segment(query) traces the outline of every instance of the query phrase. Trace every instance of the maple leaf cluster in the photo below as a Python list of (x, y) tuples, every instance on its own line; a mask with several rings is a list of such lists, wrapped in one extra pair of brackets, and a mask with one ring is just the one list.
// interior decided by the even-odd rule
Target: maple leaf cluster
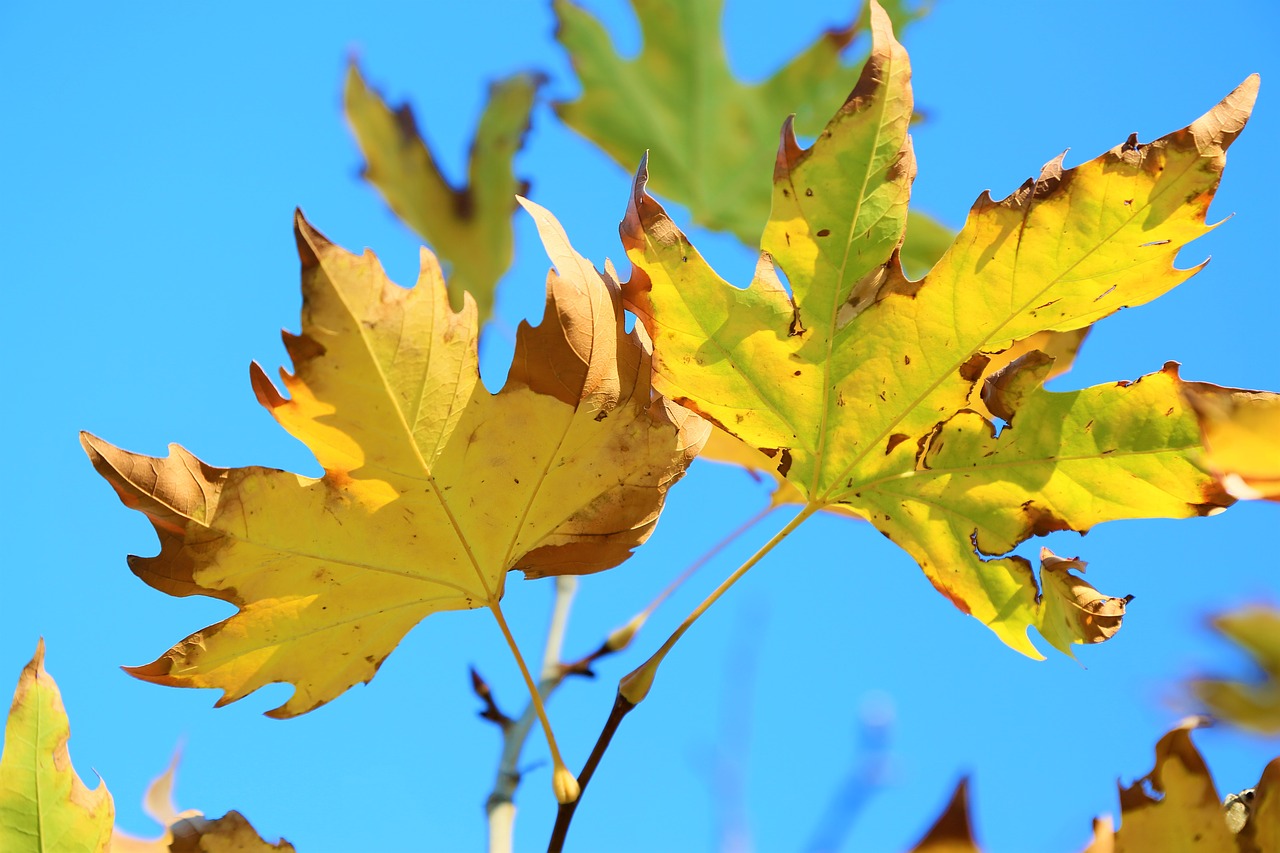
[[(435, 611), (498, 607), (509, 570), (537, 576), (599, 571), (619, 564), (650, 534), (668, 490), (716, 428), (712, 454), (766, 470), (782, 485), (775, 500), (864, 518), (911, 555), (940, 592), (1023, 654), (1040, 656), (1027, 634), (1031, 626), (1059, 650), (1107, 639), (1118, 630), (1128, 598), (1100, 594), (1079, 576), (1085, 563), (1043, 551), (1039, 571), (1013, 550), (1029, 538), (1119, 518), (1205, 516), (1272, 487), (1275, 472), (1239, 469), (1241, 415), (1274, 410), (1276, 396), (1184, 382), (1172, 363), (1140, 379), (1066, 392), (1046, 390), (1044, 381), (1065, 371), (1093, 322), (1158, 297), (1198, 271), (1174, 267), (1176, 252), (1206, 231), (1205, 213), (1258, 91), (1255, 75), (1189, 127), (1146, 144), (1131, 138), (1100, 157), (1067, 170), (1058, 158), (1006, 199), (978, 198), (961, 232), (922, 279), (908, 279), (901, 262), (915, 163), (909, 132), (913, 111), (910, 63), (883, 8), (871, 4), (871, 52), (857, 83), (809, 149), (800, 147), (789, 119), (772, 168), (772, 192), (755, 278), (743, 289), (720, 279), (647, 190), (648, 165), (642, 162), (619, 233), (634, 269), (625, 283), (580, 257), (549, 213), (526, 201), (554, 265), (542, 325), (522, 325), (507, 385), (490, 395), (477, 380), (478, 309), (468, 296), (451, 308), (440, 266), (425, 249), (418, 284), (406, 290), (389, 281), (372, 255), (352, 256), (297, 218), (304, 301), (301, 333), (284, 335), (294, 371), (281, 373), (286, 396), (254, 365), (254, 393), (279, 423), (312, 449), (326, 473), (316, 480), (266, 468), (214, 469), (177, 446), (164, 460), (126, 452), (86, 433), (84, 449), (125, 503), (149, 516), (162, 542), (158, 557), (130, 559), (135, 574), (163, 592), (215, 596), (240, 608), (231, 618), (197, 632), (133, 675), (162, 684), (223, 688), (226, 703), (274, 681), (292, 682), (297, 691), (273, 716), (302, 714), (370, 677), (411, 626)], [(369, 177), (415, 222), (400, 175), (438, 174), (425, 146), (373, 95), (353, 68), (347, 87), (348, 108), (370, 160)], [(437, 180), (415, 197), (423, 209), (472, 204), (513, 190), (509, 154), (525, 125), (535, 81), (495, 91), (513, 104), (483, 120), (472, 179), (498, 181), (452, 194)], [(560, 113), (585, 134), (616, 109), (600, 80), (639, 73), (653, 58), (622, 66), (584, 53), (582, 33), (597, 25), (562, 3), (563, 32), (588, 89)], [(745, 89), (728, 77), (705, 83), (727, 116), (791, 88), (786, 71), (762, 88)], [(836, 61), (829, 39), (800, 64)], [(634, 312), (645, 332), (624, 333), (624, 308)], [(657, 132), (662, 144), (689, 155), (690, 147)], [(689, 192), (722, 198), (690, 176)], [(437, 236), (448, 244), (471, 239), (445, 230)], [(1201, 426), (1216, 411), (1227, 427)]]
[[(909, 131), (915, 110), (909, 60), (883, 7), (870, 4), (871, 53), (851, 94), (801, 83), (831, 73), (854, 30), (831, 32), (767, 82), (744, 87), (731, 76), (713, 31), (688, 29), (685, 41), (652, 38), (633, 62), (617, 58), (597, 22), (570, 3), (556, 2), (559, 33), (585, 85), (581, 99), (556, 105), (560, 118), (617, 157), (650, 146), (656, 191), (690, 206), (697, 221), (760, 244), (759, 264), (745, 288), (721, 279), (649, 191), (649, 157), (640, 163), (619, 233), (632, 267), (627, 281), (580, 256), (550, 212), (522, 198), (551, 261), (542, 322), (521, 324), (506, 385), (490, 394), (479, 381), (477, 340), (513, 251), (509, 218), (514, 197), (528, 189), (511, 168), (542, 81), (526, 75), (496, 85), (478, 133), (467, 187), (445, 182), (408, 109), (391, 111), (352, 67), (344, 99), (374, 183), (404, 220), (435, 244), (451, 269), (449, 284), (436, 254), (424, 249), (415, 286), (392, 283), (371, 251), (358, 256), (332, 244), (299, 213), (294, 223), (304, 301), (299, 331), (283, 335), (292, 366), (275, 381), (255, 362), (249, 376), (258, 402), (313, 453), (325, 473), (317, 479), (267, 467), (215, 468), (175, 444), (166, 457), (142, 456), (83, 433), (83, 449), (125, 505), (146, 515), (160, 540), (158, 555), (128, 559), (134, 574), (170, 596), (205, 595), (234, 604), (235, 615), (191, 634), (132, 675), (162, 685), (219, 688), (221, 706), (277, 681), (295, 688), (273, 717), (302, 715), (372, 677), (414, 624), (439, 611), (488, 608), (514, 646), (500, 608), (509, 571), (531, 578), (595, 573), (621, 565), (653, 532), (668, 493), (701, 451), (773, 477), (775, 503), (799, 506), (793, 526), (822, 510), (864, 519), (908, 553), (942, 594), (1020, 653), (1039, 658), (1029, 628), (1062, 652), (1118, 632), (1130, 598), (1102, 594), (1081, 577), (1086, 563), (1041, 550), (1039, 567), (1015, 551), (1032, 538), (1118, 519), (1214, 515), (1240, 499), (1280, 499), (1280, 395), (1185, 381), (1172, 361), (1135, 380), (1053, 392), (1044, 383), (1067, 370), (1094, 322), (1157, 298), (1198, 272), (1174, 266), (1177, 252), (1209, 229), (1204, 217), (1258, 92), (1256, 75), (1187, 127), (1145, 144), (1134, 137), (1069, 170), (1059, 157), (1005, 200), (979, 196), (955, 240), (908, 208), (917, 167)], [(65, 717), (39, 651), (21, 680), (5, 743), (25, 738), (46, 757), (6, 750), (0, 770), (0, 805), (32, 796), (9, 763), (32, 764), (70, 810), (66, 831), (106, 848), (113, 810), (104, 786), (90, 793), (67, 768)], [(1228, 716), (1265, 730), (1277, 727), (1275, 614), (1225, 621), (1223, 627), (1262, 659), (1270, 679), (1259, 688), (1205, 680), (1199, 690)], [(1157, 747), (1157, 773), (1199, 821), (1217, 796), (1184, 731)], [(1164, 833), (1136, 785), (1121, 795), (1126, 827), (1098, 829), (1098, 846)], [(771, 166), (751, 145), (719, 157), (699, 122), (742, 128), (744, 139), (771, 137), (785, 111), (801, 114), (786, 121)], [(168, 808), (166, 846), (184, 832), (221, 832), (263, 843), (238, 814), (177, 829), (184, 817)], [(691, 56), (714, 58), (694, 91), (671, 83)], [(672, 2), (643, 6), (642, 31), (675, 14)], [(33, 713), (58, 724), (28, 736)], [(797, 142), (796, 125), (817, 137), (808, 149)], [(638, 111), (616, 93), (656, 102)]]

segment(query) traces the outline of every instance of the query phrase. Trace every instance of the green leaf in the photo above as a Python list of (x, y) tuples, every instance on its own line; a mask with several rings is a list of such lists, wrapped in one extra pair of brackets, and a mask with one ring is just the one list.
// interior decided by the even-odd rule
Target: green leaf
[(76, 774), (66, 745), (71, 731), (57, 685), (44, 668), (44, 645), (42, 639), (31, 662), (22, 670), (6, 726), (3, 753), (0, 757), (0, 849), (8, 853), (80, 853), (109, 850), (114, 814), (113, 801), (104, 783), (89, 791)]
[(853, 92), (810, 149), (802, 149), (788, 128), (773, 169), (774, 201), (755, 278), (745, 291), (720, 280), (645, 190), (646, 170), (642, 167), (621, 233), (635, 268), (623, 294), (654, 340), (655, 387), (769, 456), (812, 509), (837, 506), (866, 518), (914, 557), (936, 588), (1022, 653), (1039, 657), (1026, 634), (1033, 624), (1058, 648), (1101, 640), (1083, 611), (1066, 620), (1057, 599), (1081, 601), (1079, 578), (1040, 589), (1029, 561), (1010, 552), (1029, 537), (1125, 518), (1207, 515), (1234, 502), (1203, 464), (1200, 432), (1174, 364), (1143, 378), (1072, 392), (1044, 390), (1054, 359), (1035, 349), (1009, 362), (1004, 354), (1040, 334), (1054, 333), (1069, 358), (1082, 330), (1120, 308), (1148, 302), (1195, 274), (1172, 266), (1179, 249), (1208, 230), (1203, 220), (1225, 164), (1225, 150), (1245, 124), (1258, 87), (1254, 76), (1193, 125), (1147, 145), (1132, 138), (1095, 160), (1066, 171), (1057, 159), (1003, 202), (980, 196), (956, 242), (920, 283), (906, 280), (898, 258), (915, 164), (908, 131), (912, 110), (909, 63), (882, 10), (872, 6), (873, 51)]
[[(688, 207), (695, 221), (710, 229), (730, 231), (750, 246), (756, 243), (769, 213), (771, 190), (768, 177), (781, 123), (792, 113), (798, 133), (815, 136), (848, 94), (853, 74), (840, 58), (863, 27), (860, 22), (829, 31), (767, 79), (758, 83), (739, 82), (729, 67), (721, 37), (722, 0), (632, 0), (644, 43), (638, 56), (630, 61), (619, 56), (605, 28), (597, 19), (568, 0), (555, 0), (553, 6), (558, 20), (557, 37), (569, 53), (583, 91), (579, 99), (554, 105), (562, 120), (629, 170), (648, 149), (661, 170), (654, 176), (653, 191)], [(950, 231), (927, 217), (914, 214), (903, 262), (913, 275), (928, 270), (950, 242)], [(917, 18), (902, 2), (885, 3), (896, 26)]]
[(451, 306), (456, 310), (462, 309), (462, 292), (470, 292), (477, 302), (481, 326), (492, 316), (496, 286), (512, 262), (514, 242), (512, 216), (516, 208), (516, 196), (528, 193), (528, 183), (514, 177), (512, 162), (522, 144), (541, 77), (528, 74), (515, 75), (493, 85), (472, 146), (467, 185), (457, 189), (444, 177), (407, 104), (393, 111), (365, 82), (354, 63), (349, 69), (344, 94), (345, 113), (367, 162), (363, 175), (378, 188), (394, 212), (435, 250), (447, 270)]

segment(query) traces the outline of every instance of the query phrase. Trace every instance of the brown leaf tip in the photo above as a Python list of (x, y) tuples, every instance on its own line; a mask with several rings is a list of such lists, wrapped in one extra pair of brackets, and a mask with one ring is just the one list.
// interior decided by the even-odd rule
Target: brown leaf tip
[(300, 208), (296, 208), (294, 218), (294, 232), (299, 256), (303, 270), (311, 269), (319, 265), (318, 248), (316, 244), (322, 242), (326, 244), (330, 242), (308, 222)]
[(917, 853), (926, 853), (932, 849), (942, 850), (977, 849), (969, 822), (968, 789), (968, 778), (964, 777), (959, 781), (945, 810), (928, 832), (913, 849)]
[(775, 159), (773, 178), (774, 183), (783, 183), (788, 181), (791, 171), (804, 160), (808, 152), (800, 146), (794, 130), (794, 113), (785, 119), (781, 128), (779, 146)]
[(646, 190), (649, 175), (648, 166), (649, 153), (646, 149), (635, 173), (626, 211), (619, 227), (620, 236), (625, 247), (629, 249), (643, 246), (644, 242), (642, 209), (646, 203), (652, 201)]
[(1191, 136), (1198, 151), (1209, 156), (1221, 155), (1245, 127), (1255, 104), (1260, 85), (1260, 75), (1254, 73), (1247, 78), (1208, 112), (1192, 123), (1186, 130)]
[(42, 636), (38, 638), (36, 651), (27, 667), (38, 676), (44, 670), (45, 650), (45, 643)]
[(1074, 170), (1065, 170), (1063, 166), (1066, 150), (1042, 167), (1037, 177), (1028, 179), (1015, 191), (999, 201), (993, 201), (989, 191), (984, 191), (974, 203), (971, 210), (975, 213), (997, 206), (1016, 211), (1023, 211), (1034, 202), (1050, 197), (1062, 189), (1069, 182)]
[(875, 96), (885, 79), (887, 67), (895, 57), (894, 54), (904, 54), (903, 49), (894, 36), (891, 19), (880, 4), (872, 0), (869, 5), (872, 45), (870, 54), (855, 86), (841, 108), (841, 112), (853, 112), (858, 110)]

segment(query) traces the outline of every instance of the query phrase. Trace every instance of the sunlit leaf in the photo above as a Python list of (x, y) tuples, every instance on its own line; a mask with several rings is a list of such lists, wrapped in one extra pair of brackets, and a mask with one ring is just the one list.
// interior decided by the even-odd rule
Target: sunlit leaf
[[(1173, 853), (1239, 853), (1270, 848), (1256, 848), (1251, 845), (1259, 837), (1259, 826), (1249, 824), (1237, 835), (1230, 828), (1212, 776), (1190, 737), (1190, 731), (1202, 722), (1197, 718), (1191, 718), (1164, 736), (1156, 745), (1155, 766), (1147, 776), (1119, 789), (1121, 815), (1118, 829), (1113, 832), (1110, 821), (1095, 822), (1095, 839), (1085, 853), (1145, 853), (1152, 850)], [(1272, 781), (1258, 787), (1267, 802), (1268, 818), (1275, 805), (1272, 801), (1279, 792)], [(1266, 771), (1273, 776), (1280, 767), (1280, 758)]]
[(1004, 201), (980, 196), (953, 246), (921, 282), (907, 281), (898, 260), (915, 166), (908, 129), (912, 112), (909, 63), (883, 12), (872, 6), (873, 51), (853, 92), (810, 149), (802, 149), (788, 128), (776, 158), (772, 210), (754, 280), (742, 290), (718, 278), (656, 201), (645, 193), (647, 168), (641, 168), (621, 232), (635, 270), (623, 294), (654, 340), (655, 387), (767, 455), (812, 511), (837, 506), (866, 518), (914, 557), (936, 588), (1015, 649), (1039, 658), (1026, 629), (1035, 625), (1056, 648), (1106, 638), (1084, 629), (1067, 631), (1049, 609), (1056, 598), (1013, 549), (1030, 537), (1126, 518), (1201, 516), (1233, 503), (1203, 463), (1200, 431), (1174, 364), (1141, 378), (1069, 392), (1049, 392), (1043, 384), (1056, 370), (1053, 356), (1033, 348), (1009, 362), (1004, 353), (1048, 332), (1044, 347), (1070, 359), (1085, 328), (1118, 310), (1148, 302), (1195, 274), (1172, 265), (1179, 249), (1208, 230), (1203, 219), (1224, 167), (1225, 150), (1244, 126), (1259, 86), (1254, 76), (1191, 126), (1145, 145), (1132, 138), (1100, 157), (1068, 170), (1056, 159)]
[(325, 472), (320, 480), (262, 467), (226, 469), (209, 466), (175, 444), (165, 459), (133, 454), (84, 433), (83, 448), (126, 505), (147, 514), (161, 540), (159, 556), (129, 560), (134, 573), (170, 595), (207, 595), (236, 605), (238, 613), (187, 638), (152, 663), (127, 670), (143, 680), (176, 686), (221, 688), (223, 705), (272, 682), (291, 682), (295, 693), (269, 715), (286, 718), (311, 710), (372, 676), (408, 630), (432, 612), (498, 606), (509, 570), (522, 570), (527, 577), (595, 572), (621, 563), (651, 533), (669, 486), (680, 477), (705, 437), (707, 426), (678, 406), (651, 396), (649, 356), (638, 334), (625, 334), (617, 284), (573, 251), (557, 222), (544, 210), (526, 202), (559, 273), (548, 276), (546, 312), (541, 326), (520, 325), (512, 368), (502, 391), (491, 395), (478, 380), (475, 303), (450, 311), (438, 265), (424, 249), (418, 286), (404, 290), (388, 280), (371, 252), (359, 258), (333, 245), (300, 217), (295, 224), (303, 281), (302, 334), (284, 334), (294, 373), (281, 372), (286, 399), (255, 363), (250, 372), (256, 396), (278, 422), (313, 451)]
[[(1280, 839), (1280, 757), (1270, 762), (1256, 787), (1222, 802), (1219, 798), (1212, 775), (1190, 737), (1190, 731), (1204, 723), (1203, 717), (1187, 719), (1157, 742), (1154, 769), (1128, 786), (1119, 785), (1120, 814), (1118, 831), (1113, 817), (1105, 815), (1094, 820), (1093, 837), (1082, 853), (1263, 853), (1274, 850)], [(946, 811), (913, 853), (977, 853), (969, 829), (966, 788), (962, 781)]]
[(111, 796), (102, 781), (91, 791), (81, 781), (73, 768), (67, 746), (70, 728), (58, 687), (44, 668), (44, 643), (40, 640), (34, 657), (21, 673), (6, 725), (3, 752), (0, 756), (0, 851), (11, 853), (83, 853), (109, 850), (115, 808)]
[(1219, 474), (1227, 491), (1237, 498), (1280, 501), (1280, 394), (1261, 392), (1243, 394), (1205, 383), (1191, 383), (1183, 391), (1196, 413), (1203, 431), (1206, 454), (1211, 467)]

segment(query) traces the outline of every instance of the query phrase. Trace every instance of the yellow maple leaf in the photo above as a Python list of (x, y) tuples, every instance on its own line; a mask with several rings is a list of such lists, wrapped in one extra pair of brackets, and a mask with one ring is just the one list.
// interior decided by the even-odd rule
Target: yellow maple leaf
[(1196, 413), (1203, 433), (1207, 460), (1229, 493), (1238, 498), (1280, 501), (1280, 394), (1261, 392), (1242, 393), (1206, 383), (1188, 383), (1183, 393)]
[(149, 585), (173, 595), (203, 594), (233, 603), (239, 612), (188, 637), (152, 663), (127, 670), (141, 679), (176, 686), (221, 688), (223, 705), (274, 681), (292, 683), (295, 693), (269, 716), (289, 717), (308, 712), (372, 675), (409, 629), (435, 611), (488, 607), (513, 644), (499, 605), (507, 572), (519, 569), (528, 577), (595, 572), (621, 563), (652, 531), (668, 488), (680, 477), (706, 437), (706, 424), (650, 391), (650, 357), (639, 335), (624, 332), (619, 292), (610, 271), (602, 275), (572, 249), (558, 223), (544, 210), (526, 201), (557, 271), (548, 276), (546, 313), (540, 326), (520, 325), (512, 368), (501, 392), (492, 395), (478, 382), (475, 303), (468, 299), (461, 312), (450, 311), (439, 266), (425, 249), (418, 286), (406, 290), (389, 281), (372, 253), (355, 256), (330, 243), (298, 215), (295, 232), (302, 264), (302, 333), (284, 337), (295, 370), (281, 373), (286, 399), (255, 363), (250, 372), (256, 396), (281, 425), (310, 448), (326, 472), (319, 480), (263, 467), (226, 469), (209, 466), (175, 444), (164, 459), (126, 452), (86, 433), (81, 439), (88, 456), (127, 506), (147, 514), (161, 541), (158, 556), (129, 559), (132, 570)]

